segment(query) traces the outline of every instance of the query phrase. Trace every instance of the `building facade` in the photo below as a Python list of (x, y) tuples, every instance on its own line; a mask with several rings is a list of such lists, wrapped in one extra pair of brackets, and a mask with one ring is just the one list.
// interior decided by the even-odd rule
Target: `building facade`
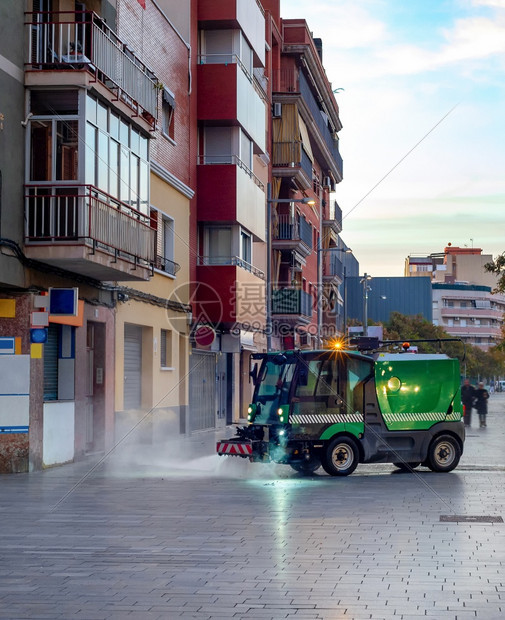
[(349, 319), (363, 323), (365, 313), (365, 293), (367, 304), (366, 313), (369, 320), (375, 323), (388, 323), (392, 312), (397, 312), (409, 316), (421, 315), (427, 321), (432, 322), (432, 292), (430, 278), (380, 277), (374, 277), (366, 280), (367, 289), (366, 294), (364, 288), (365, 284), (364, 277), (350, 277), (347, 286), (348, 310)]
[[(107, 451), (122, 435), (121, 420), (128, 418), (128, 425), (146, 416), (145, 434), (153, 435), (154, 420), (178, 433), (185, 430), (188, 398), (187, 382), (190, 304), (188, 294), (173, 295), (178, 277), (189, 278), (189, 215), (192, 190), (189, 92), (191, 48), (160, 6), (182, 18), (173, 4), (120, 0), (75, 2), (67, 0), (37, 0), (2, 3), (4, 22), (11, 24), (0, 44), (0, 81), (5, 103), (0, 160), (2, 204), (10, 206), (1, 210), (0, 333), (4, 347), (0, 362), (4, 379), (0, 389), (0, 471), (36, 469), (70, 461), (87, 453)], [(46, 343), (32, 342), (35, 312), (44, 308), (44, 296), (51, 289), (74, 289), (79, 297), (74, 316), (49, 315), (44, 326)], [(13, 373), (19, 382), (16, 393), (9, 384)], [(15, 342), (10, 356), (9, 341)]]
[(448, 245), (443, 252), (422, 256), (409, 256), (406, 260), (406, 275), (416, 277), (427, 277), (432, 286), (433, 323), (440, 326), (452, 336), (460, 338), (466, 343), (477, 346), (486, 351), (491, 347), (497, 345), (502, 339), (503, 318), (505, 310), (505, 296), (492, 292), (497, 283), (496, 275), (485, 270), (484, 265), (492, 260), (492, 255), (483, 253), (481, 248), (464, 248)]
[(278, 2), (265, 2), (272, 14), (270, 46), (271, 50), (271, 64), (270, 73), (272, 113), (271, 126), (271, 238), (272, 335), (274, 348), (287, 349), (296, 347), (315, 348), (336, 334), (338, 289), (343, 279), (343, 270), (338, 236), (342, 229), (342, 211), (329, 195), (343, 179), (343, 165), (339, 150), (338, 132), (342, 129), (338, 106), (322, 62), (322, 41), (313, 37), (305, 20), (284, 20), (279, 17)]
[[(3, 0), (0, 15), (8, 25), (0, 42), (0, 87), (3, 94), (0, 123), (0, 471), (27, 471), (68, 462), (94, 452), (104, 453), (126, 438), (153, 443), (175, 435), (224, 425), (242, 416), (251, 397), (250, 354), (270, 348), (316, 347), (336, 333), (344, 279), (341, 209), (330, 196), (342, 179), (342, 160), (338, 149), (339, 110), (322, 62), (322, 42), (313, 37), (305, 20), (281, 20), (279, 0), (155, 0)], [(45, 312), (52, 291), (68, 291), (76, 299), (71, 313)]]

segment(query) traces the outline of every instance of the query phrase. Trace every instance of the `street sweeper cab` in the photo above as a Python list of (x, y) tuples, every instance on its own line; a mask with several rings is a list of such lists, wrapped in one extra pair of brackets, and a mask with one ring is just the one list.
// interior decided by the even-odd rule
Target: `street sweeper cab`
[(254, 366), (251, 373), (255, 388), (252, 402), (247, 409), (248, 426), (237, 427), (236, 437), (217, 442), (217, 454), (248, 458), (252, 462), (272, 462), (289, 465), (301, 473), (312, 473), (321, 466), (331, 476), (351, 475), (359, 463), (392, 463), (401, 469), (412, 469), (422, 464), (437, 472), (449, 472), (457, 466), (462, 455), (465, 435), (462, 414), (459, 361), (441, 353), (430, 354), (414, 353), (409, 343), (392, 352), (384, 349), (385, 344), (366, 339), (359, 348), (253, 354)]

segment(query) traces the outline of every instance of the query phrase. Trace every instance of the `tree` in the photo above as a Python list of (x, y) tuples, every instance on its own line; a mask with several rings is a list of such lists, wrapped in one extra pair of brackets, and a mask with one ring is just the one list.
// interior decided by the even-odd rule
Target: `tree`
[(425, 319), (422, 315), (410, 316), (403, 315), (398, 312), (392, 312), (388, 323), (384, 324), (384, 340), (397, 340), (410, 341), (426, 339), (438, 342), (421, 342), (417, 344), (420, 353), (431, 353), (442, 352), (461, 361), (461, 373), (473, 378), (482, 377), (491, 378), (495, 376), (502, 376), (505, 372), (505, 353), (500, 346), (494, 347), (487, 353), (478, 347), (460, 342), (443, 342), (444, 339), (452, 337), (440, 327), (434, 325)]
[(488, 272), (494, 273), (498, 276), (497, 284), (493, 292), (505, 293), (505, 252), (495, 258), (495, 260), (485, 264), (484, 269)]

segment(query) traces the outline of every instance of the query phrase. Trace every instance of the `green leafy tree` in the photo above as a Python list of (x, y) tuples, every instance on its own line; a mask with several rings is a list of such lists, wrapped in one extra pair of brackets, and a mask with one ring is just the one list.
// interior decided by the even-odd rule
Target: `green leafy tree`
[(505, 372), (505, 351), (500, 347), (493, 347), (488, 353), (477, 347), (457, 341), (451, 342), (442, 342), (445, 338), (452, 338), (442, 327), (433, 325), (421, 315), (407, 316), (397, 312), (392, 312), (389, 320), (384, 326), (384, 340), (393, 340), (410, 341), (426, 339), (437, 341), (416, 343), (420, 353), (430, 353), (443, 352), (452, 357), (460, 359), (462, 373), (472, 378), (483, 377), (490, 379), (495, 376), (503, 376)]
[(497, 284), (493, 292), (505, 293), (505, 251), (502, 254), (498, 256), (492, 261), (484, 265), (484, 269), (488, 272), (494, 273), (498, 276)]

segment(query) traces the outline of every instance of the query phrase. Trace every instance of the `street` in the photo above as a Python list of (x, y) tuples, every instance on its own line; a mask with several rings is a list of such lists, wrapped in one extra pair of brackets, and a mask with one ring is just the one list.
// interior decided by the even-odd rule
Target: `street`
[[(389, 465), (362, 465), (348, 478), (331, 478), (322, 471), (305, 479), (288, 467), (253, 464), (236, 457), (219, 457), (213, 453), (215, 439), (230, 436), (231, 430), (203, 433), (156, 448), (137, 445), (131, 436), (106, 457), (33, 473), (0, 476), (0, 619), (140, 619), (257, 620), (416, 619), (420, 618), (497, 620), (505, 617), (505, 525), (497, 517), (505, 517), (505, 393), (491, 395), (487, 429), (479, 429), (475, 412), (459, 468), (449, 474), (435, 474), (422, 467), (414, 473), (401, 473)], [(464, 516), (482, 520), (462, 522)]]

